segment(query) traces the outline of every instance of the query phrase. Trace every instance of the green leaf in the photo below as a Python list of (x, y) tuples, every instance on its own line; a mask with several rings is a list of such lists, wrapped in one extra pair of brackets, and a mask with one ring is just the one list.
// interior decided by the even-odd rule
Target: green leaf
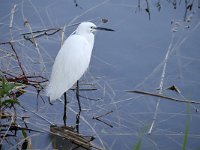
[(14, 88), (14, 85), (10, 84), (3, 78), (2, 81), (1, 96), (2, 98), (5, 94), (8, 95), (9, 95), (9, 91)]
[(5, 93), (4, 91), (5, 87), (5, 79), (3, 77), (2, 79), (0, 93), (0, 97), (3, 97)]
[(4, 91), (1, 87), (0, 89), (0, 97), (1, 99), (4, 95)]
[(188, 138), (188, 134), (190, 122), (190, 105), (188, 102), (187, 107), (187, 115), (185, 127), (184, 136), (182, 146), (182, 150), (186, 150), (186, 146)]
[(142, 138), (140, 138), (135, 145), (134, 144), (133, 150), (140, 150), (141, 148)]
[(27, 134), (25, 130), (25, 129), (20, 130), (22, 131), (22, 134), (24, 138), (27, 138)]
[(0, 101), (0, 106), (2, 106), (8, 104), (16, 104), (20, 105), (20, 103), (15, 99), (7, 99), (9, 100)]
[(183, 139), (182, 150), (186, 150), (186, 146), (188, 137), (189, 126), (188, 122), (185, 127), (184, 138)]
[(133, 148), (133, 150), (140, 150), (141, 148), (142, 141), (145, 134), (146, 132), (147, 134), (148, 126), (144, 126), (139, 133), (137, 141), (134, 145)]
[(6, 85), (5, 88), (6, 94), (9, 94), (9, 91), (13, 89), (15, 86), (13, 83), (8, 83), (8, 82), (4, 85)]
[(4, 97), (4, 95), (10, 96), (10, 91), (19, 86), (23, 86), (22, 85), (21, 83), (12, 83), (8, 82), (5, 78), (1, 78), (0, 87), (0, 98)]

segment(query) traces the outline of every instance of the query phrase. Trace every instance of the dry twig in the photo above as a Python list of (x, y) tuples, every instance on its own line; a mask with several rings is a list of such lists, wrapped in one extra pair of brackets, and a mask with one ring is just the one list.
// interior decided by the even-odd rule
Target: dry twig
[(174, 98), (159, 94), (152, 93), (144, 91), (132, 90), (134, 91), (126, 91), (129, 92), (136, 93), (146, 95), (157, 97), (169, 100), (178, 102), (189, 103), (196, 104), (200, 104), (200, 102), (197, 101), (185, 100)]
[(112, 113), (114, 111), (112, 110), (102, 115), (95, 117), (91, 118), (97, 120), (107, 125), (112, 128), (114, 127), (110, 124), (100, 119), (101, 118), (107, 115)]

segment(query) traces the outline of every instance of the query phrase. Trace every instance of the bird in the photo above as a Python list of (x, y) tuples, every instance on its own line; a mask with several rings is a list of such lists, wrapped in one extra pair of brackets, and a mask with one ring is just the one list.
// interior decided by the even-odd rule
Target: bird
[(94, 23), (90, 22), (81, 22), (78, 26), (76, 30), (65, 40), (58, 53), (56, 57), (53, 65), (49, 83), (46, 89), (46, 95), (50, 98), (50, 102), (52, 102), (58, 99), (76, 83), (83, 75), (86, 71), (88, 69), (92, 53), (92, 51), (94, 44), (94, 36), (95, 38), (94, 32), (98, 30), (111, 31), (115, 31), (109, 28), (97, 27)]

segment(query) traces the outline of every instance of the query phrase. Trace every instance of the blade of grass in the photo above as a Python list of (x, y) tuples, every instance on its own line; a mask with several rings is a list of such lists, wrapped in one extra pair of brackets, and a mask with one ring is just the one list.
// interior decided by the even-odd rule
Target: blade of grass
[(182, 150), (186, 150), (186, 146), (188, 139), (188, 135), (190, 120), (190, 105), (188, 102), (187, 107), (187, 116), (186, 121), (184, 134), (182, 146)]
[(133, 150), (140, 150), (141, 149), (142, 137), (140, 137), (136, 143), (133, 148)]
[(15, 99), (9, 99), (7, 100), (1, 101), (0, 104), (1, 107), (7, 104), (16, 104), (20, 105), (20, 103)]
[(23, 134), (24, 139), (27, 138), (27, 134), (25, 130), (25, 129), (20, 130), (22, 131), (22, 136)]
[(144, 126), (140, 131), (139, 133), (137, 142), (135, 144), (134, 143), (133, 150), (140, 150), (141, 148), (142, 141), (145, 134), (146, 133), (147, 133), (149, 127), (148, 126)]

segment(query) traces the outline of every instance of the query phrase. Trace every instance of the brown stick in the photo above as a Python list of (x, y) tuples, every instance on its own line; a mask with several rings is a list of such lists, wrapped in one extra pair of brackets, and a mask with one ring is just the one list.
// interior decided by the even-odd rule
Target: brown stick
[(44, 34), (48, 32), (53, 31), (52, 33), (48, 33), (50, 34), (54, 33), (56, 31), (57, 32), (61, 30), (61, 28), (50, 28), (48, 29), (38, 30), (36, 31), (23, 33), (20, 35), (31, 35), (33, 32), (33, 34), (38, 33), (44, 33)]
[[(13, 130), (25, 130), (30, 131), (43, 133), (43, 131), (41, 131), (33, 129), (22, 127), (21, 127), (17, 125), (11, 125), (9, 129), (10, 131)], [(2, 129), (4, 127), (9, 127), (9, 125), (1, 125)], [(2, 130), (3, 132), (3, 129)]]
[(141, 94), (146, 95), (157, 97), (170, 100), (173, 101), (187, 103), (200, 104), (200, 102), (196, 101), (185, 100), (174, 98), (159, 94), (152, 93), (144, 91), (132, 90), (134, 91), (126, 91), (128, 92)]
[(106, 122), (101, 119), (99, 119), (113, 112), (113, 110), (110, 111), (102, 115), (95, 117), (91, 118), (97, 120), (107, 125), (112, 128), (114, 127), (110, 124)]
[(32, 34), (30, 32), (21, 34), (24, 36), (24, 39), (29, 40), (35, 40), (33, 39), (38, 38), (44, 36), (50, 36), (60, 31), (62, 29), (59, 28), (57, 29), (50, 29), (40, 30), (32, 32), (34, 34), (38, 33), (36, 34), (38, 35), (30, 36), (32, 37), (28, 36)]
[(94, 119), (103, 117), (113, 112), (113, 110), (110, 111), (102, 115), (95, 117), (93, 117)]

